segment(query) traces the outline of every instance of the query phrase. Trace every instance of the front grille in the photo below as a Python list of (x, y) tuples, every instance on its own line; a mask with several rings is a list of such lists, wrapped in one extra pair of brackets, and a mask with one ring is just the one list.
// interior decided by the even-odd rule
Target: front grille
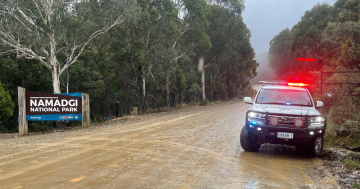
[[(279, 119), (279, 124), (274, 126), (283, 126), (292, 127), (296, 128), (295, 127), (294, 123), (295, 119), (300, 118), (302, 119), (304, 124), (305, 124), (305, 117), (301, 117), (287, 116), (282, 116), (272, 115), (268, 115), (268, 123), (270, 123), (270, 118), (273, 116), (278, 117)], [(311, 123), (310, 122), (310, 118), (308, 118), (308, 125), (309, 127)]]

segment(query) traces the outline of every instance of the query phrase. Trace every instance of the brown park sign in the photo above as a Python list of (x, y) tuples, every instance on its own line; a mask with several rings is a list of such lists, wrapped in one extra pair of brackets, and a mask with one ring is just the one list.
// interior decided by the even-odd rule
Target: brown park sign
[(32, 121), (36, 121), (55, 120), (53, 121), (62, 120), (69, 120), (78, 121), (82, 120), (82, 93), (71, 93), (55, 94), (35, 92), (26, 91), (26, 120)]

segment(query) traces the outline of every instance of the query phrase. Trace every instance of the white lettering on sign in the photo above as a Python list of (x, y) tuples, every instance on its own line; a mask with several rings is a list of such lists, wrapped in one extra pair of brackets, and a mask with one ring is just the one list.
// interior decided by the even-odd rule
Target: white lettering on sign
[(76, 106), (76, 105), (77, 99), (75, 103), (75, 100), (70, 100), (69, 103), (70, 106)]
[(39, 100), (38, 105), (39, 106), (44, 106), (44, 104), (43, 100)]
[(53, 106), (53, 100), (45, 100), (45, 106)]
[(68, 106), (68, 101), (64, 99), (61, 100), (61, 105), (64, 106)]
[(60, 102), (58, 101), (60, 100), (56, 100), (54, 106), (61, 106)]
[(78, 106), (78, 100), (73, 100), (75, 99), (70, 100), (62, 99), (61, 102), (59, 100), (55, 100), (55, 104), (54, 102), (51, 98), (51, 100), (47, 100), (47, 98), (45, 101), (41, 99), (38, 101), (39, 100), (34, 100), (30, 99), (30, 106), (45, 106), (43, 107), (50, 106), (60, 106), (58, 107), (65, 106)]
[(32, 100), (31, 98), (30, 102), (30, 106), (34, 106), (32, 105), (37, 106), (37, 100)]
[(47, 107), (43, 108), (42, 107), (38, 107), (36, 108), (30, 108), (30, 112), (60, 112), (60, 109), (58, 108)]
[(62, 112), (77, 112), (77, 108), (64, 108), (66, 107), (62, 108)]

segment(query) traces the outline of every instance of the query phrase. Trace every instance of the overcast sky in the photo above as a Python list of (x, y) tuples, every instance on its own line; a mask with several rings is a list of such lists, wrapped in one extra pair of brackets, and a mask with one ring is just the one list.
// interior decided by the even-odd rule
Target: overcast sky
[(252, 47), (255, 49), (256, 55), (269, 50), (269, 43), (272, 38), (284, 29), (288, 27), (290, 29), (299, 22), (304, 13), (318, 3), (326, 2), (332, 6), (337, 0), (245, 0), (245, 10), (243, 14), (244, 21), (247, 26), (250, 30), (252, 35), (251, 40)]

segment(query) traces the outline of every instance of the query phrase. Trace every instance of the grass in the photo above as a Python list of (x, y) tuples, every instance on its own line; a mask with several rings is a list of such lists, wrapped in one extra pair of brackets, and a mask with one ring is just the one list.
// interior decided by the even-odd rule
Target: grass
[(354, 189), (355, 188), (360, 188), (360, 184), (356, 182), (353, 184)]
[(330, 120), (327, 124), (327, 126), (324, 138), (325, 146), (332, 147), (341, 147), (345, 146), (352, 147), (359, 147), (360, 145), (360, 132), (356, 132), (352, 131), (349, 135), (345, 136), (340, 136), (335, 132), (334, 127), (334, 122), (333, 124)]
[(346, 167), (347, 168), (351, 170), (358, 169), (360, 168), (360, 162), (358, 160), (354, 160), (348, 157), (349, 158), (344, 159), (343, 162)]

